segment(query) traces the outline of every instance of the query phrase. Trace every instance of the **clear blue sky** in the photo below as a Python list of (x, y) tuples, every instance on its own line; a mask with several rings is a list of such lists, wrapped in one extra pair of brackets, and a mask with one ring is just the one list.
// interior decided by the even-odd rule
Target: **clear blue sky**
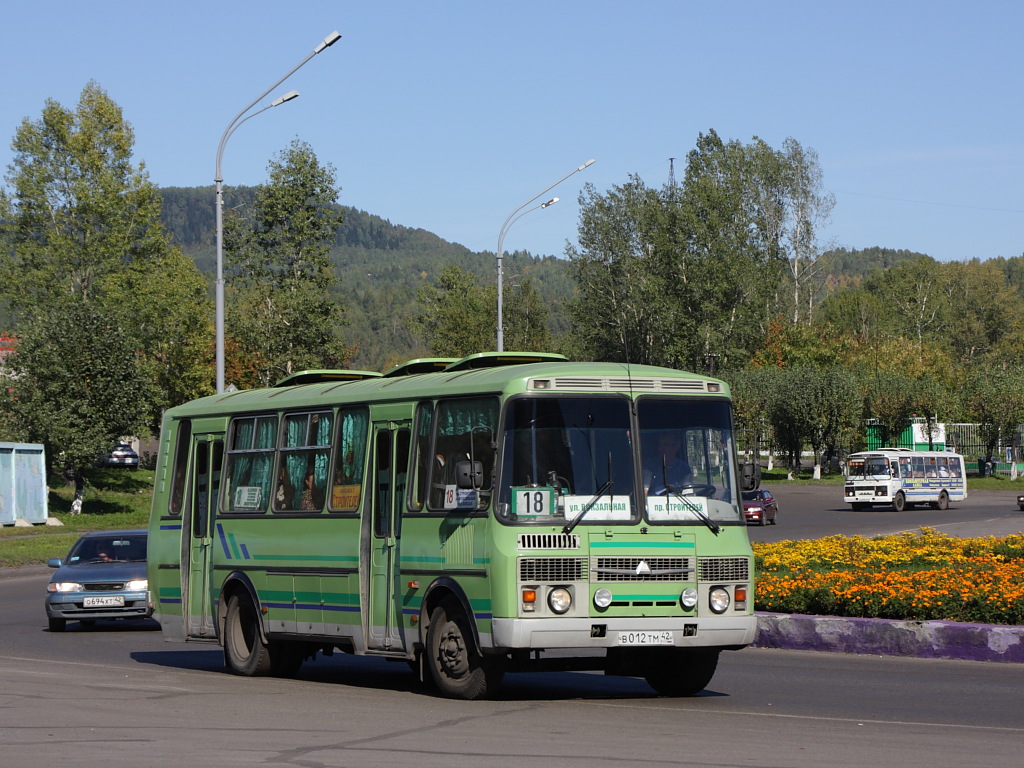
[(562, 255), (566, 240), (575, 240), (578, 218), (577, 196), (584, 181), (606, 191), (637, 173), (652, 187), (664, 183), (673, 156), (678, 179), (699, 133), (713, 128), (723, 138), (748, 142), (755, 134), (777, 148), (790, 136), (818, 152), (826, 186), (838, 201), (822, 243), (853, 248), (880, 246), (921, 251), (943, 261), (1024, 254), (1024, 164), (1020, 40), (1024, 10), (1021, 2), (726, 2), (573, 0), (540, 2), (404, 2), (175, 0), (163, 2), (58, 2), (6, 4), (0, 36), (0, 169), (9, 166), (11, 138), (23, 118), (38, 119), (47, 97), (73, 108), (87, 80), (96, 80), (120, 106), (136, 133), (136, 153), (158, 186), (212, 185), (217, 144), (230, 119), (336, 29), (343, 39), (309, 62), (267, 99), (294, 88), (302, 97), (250, 120), (229, 140), (222, 163), (226, 185), (265, 182), (267, 162), (297, 136), (337, 170), (342, 202), (409, 227), (421, 227), (474, 250), (496, 250), (499, 227), (514, 209), (591, 157), (598, 162), (554, 189), (561, 202), (518, 220), (505, 238), (504, 249)]

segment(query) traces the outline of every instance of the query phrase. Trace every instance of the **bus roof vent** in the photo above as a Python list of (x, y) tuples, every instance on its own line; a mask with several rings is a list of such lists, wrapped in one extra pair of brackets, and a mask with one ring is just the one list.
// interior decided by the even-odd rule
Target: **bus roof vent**
[(446, 371), (451, 372), (542, 362), (565, 362), (568, 358), (560, 354), (524, 352), (487, 352), (468, 356), (454, 362), (445, 368)]
[(530, 380), (530, 389), (601, 391), (664, 392), (709, 392), (706, 380), (699, 379), (652, 377), (631, 377), (573, 376), (559, 376), (550, 378)]
[(389, 370), (382, 375), (386, 378), (405, 376), (426, 373), (430, 373), (442, 371), (456, 361), (456, 358), (418, 358), (399, 365)]
[(368, 371), (344, 370), (328, 370), (306, 370), (292, 374), (278, 381), (274, 386), (276, 388), (319, 383), (331, 383), (355, 381), (373, 378), (381, 377), (381, 373)]

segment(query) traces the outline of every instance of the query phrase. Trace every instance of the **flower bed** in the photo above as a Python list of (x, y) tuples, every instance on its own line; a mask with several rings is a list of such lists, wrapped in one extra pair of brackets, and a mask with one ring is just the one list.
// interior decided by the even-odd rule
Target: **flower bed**
[(1024, 625), (1024, 535), (961, 539), (944, 535), (927, 527), (918, 532), (873, 538), (834, 536), (822, 539), (753, 544), (757, 577), (755, 609), (768, 612), (909, 620), (946, 620), (992, 624)]

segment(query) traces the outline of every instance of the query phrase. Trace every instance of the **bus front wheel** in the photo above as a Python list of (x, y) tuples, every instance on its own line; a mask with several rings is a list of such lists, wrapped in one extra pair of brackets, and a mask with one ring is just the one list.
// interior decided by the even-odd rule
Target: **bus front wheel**
[(270, 650), (262, 640), (259, 629), (259, 618), (251, 599), (245, 594), (235, 594), (229, 599), (225, 627), (225, 659), (228, 667), (235, 674), (246, 676), (268, 675), (271, 671), (272, 661)]
[(441, 694), (447, 697), (470, 700), (484, 698), (497, 689), (502, 677), (502, 672), (497, 660), (487, 659), (476, 649), (469, 621), (460, 605), (449, 599), (433, 610), (427, 634), (426, 660), (433, 680)]
[(672, 649), (669, 658), (659, 658), (659, 662), (651, 665), (644, 678), (654, 690), (663, 695), (678, 697), (693, 696), (705, 689), (713, 677), (717, 668), (719, 654), (718, 650), (688, 650)]
[(902, 491), (898, 491), (893, 497), (892, 506), (893, 510), (897, 512), (903, 512), (906, 507), (906, 499), (904, 494)]

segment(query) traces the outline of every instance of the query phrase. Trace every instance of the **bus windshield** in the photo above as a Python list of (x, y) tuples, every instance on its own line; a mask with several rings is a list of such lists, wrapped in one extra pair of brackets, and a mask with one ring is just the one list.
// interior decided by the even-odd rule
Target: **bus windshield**
[(874, 457), (858, 457), (849, 459), (847, 467), (847, 477), (852, 478), (877, 477), (889, 477), (889, 462), (884, 456), (876, 456)]
[[(502, 491), (498, 512), (516, 521), (533, 522), (549, 517), (573, 518), (589, 506), (582, 524), (611, 520), (627, 522), (637, 518), (636, 506), (633, 500), (634, 478), (634, 455), (630, 434), (630, 402), (624, 397), (578, 397), (546, 398), (521, 398), (512, 402), (508, 410), (503, 448)], [(530, 489), (546, 489), (541, 493), (529, 494)], [(515, 488), (524, 494), (520, 499)]]
[(646, 497), (646, 513), (651, 522), (692, 522), (702, 518), (702, 514), (713, 520), (736, 521), (740, 516), (729, 404), (723, 402), (644, 397), (638, 401), (639, 430), (643, 487)]

